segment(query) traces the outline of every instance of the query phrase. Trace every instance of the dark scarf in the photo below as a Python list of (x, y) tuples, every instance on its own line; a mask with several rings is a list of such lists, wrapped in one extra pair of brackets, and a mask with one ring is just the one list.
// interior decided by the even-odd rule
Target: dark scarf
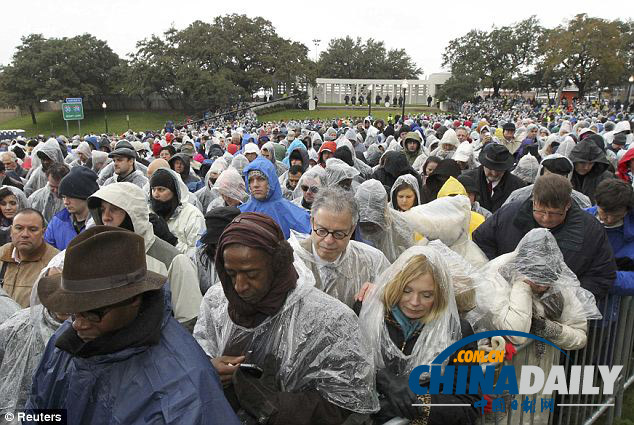
[(178, 206), (179, 202), (175, 194), (169, 201), (161, 201), (157, 200), (152, 197), (150, 201), (152, 209), (156, 214), (160, 216), (166, 220), (170, 218)]
[[(258, 325), (268, 317), (277, 313), (283, 305), (289, 292), (295, 288), (298, 276), (292, 262), (292, 249), (286, 240), (280, 228), (272, 218), (264, 214), (250, 212), (239, 214), (223, 232), (218, 243), (215, 260), (216, 268), (226, 297), (228, 301), (228, 313), (233, 322), (243, 327), (252, 328)], [(235, 291), (232, 280), (224, 268), (224, 249), (231, 244), (238, 244), (261, 250), (272, 257), (281, 249), (287, 248), (291, 258), (284, 258), (288, 264), (276, 273), (268, 293), (256, 304), (250, 304), (244, 301)]]
[(84, 342), (77, 334), (73, 327), (69, 326), (59, 337), (55, 343), (56, 347), (73, 355), (84, 358), (100, 355), (111, 354), (128, 348), (157, 345), (160, 340), (164, 311), (164, 295), (162, 290), (145, 292), (138, 315), (134, 321), (125, 327), (110, 334), (104, 335), (88, 342)]

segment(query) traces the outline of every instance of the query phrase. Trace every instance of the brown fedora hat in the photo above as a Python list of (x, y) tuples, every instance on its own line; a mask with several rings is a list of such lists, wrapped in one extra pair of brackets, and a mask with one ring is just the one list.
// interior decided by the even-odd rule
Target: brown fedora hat
[(166, 277), (147, 270), (144, 238), (132, 232), (111, 226), (95, 226), (81, 233), (72, 240), (66, 250), (63, 273), (42, 278), (38, 285), (38, 295), (43, 305), (52, 311), (62, 313), (77, 313), (112, 305), (131, 298), (145, 292), (162, 288), (166, 281)]

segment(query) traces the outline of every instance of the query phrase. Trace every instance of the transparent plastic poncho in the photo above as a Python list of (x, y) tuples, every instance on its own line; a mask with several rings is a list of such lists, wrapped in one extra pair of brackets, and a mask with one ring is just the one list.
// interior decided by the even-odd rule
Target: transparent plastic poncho
[(415, 238), (414, 231), (405, 217), (401, 213), (389, 208), (387, 191), (378, 180), (372, 179), (364, 182), (357, 188), (355, 195), (359, 208), (360, 223), (373, 223), (374, 230), (370, 232), (362, 227), (361, 232), (362, 237), (369, 242), (376, 248), (383, 252), (389, 261), (393, 262), (407, 249), (415, 244)]
[(540, 169), (540, 165), (536, 158), (529, 153), (521, 158), (516, 167), (511, 173), (521, 179), (525, 182), (530, 184), (534, 183)]
[(212, 191), (220, 195), (222, 195), (238, 201), (241, 203), (245, 202), (248, 198), (248, 194), (246, 191), (246, 186), (244, 180), (235, 168), (230, 167), (220, 173), (214, 185)]
[[(529, 282), (547, 288), (542, 294), (533, 291), (533, 313), (563, 324), (584, 322), (588, 320), (598, 320), (602, 318), (592, 293), (581, 287), (578, 279), (565, 263), (563, 256), (552, 233), (548, 229), (538, 228), (530, 231), (523, 237), (514, 251), (500, 256), (490, 262), (479, 271), (482, 277), (476, 285), (477, 306), (484, 320), (481, 327), (498, 329), (502, 320), (509, 308), (509, 299), (513, 285), (518, 281)], [(544, 312), (553, 311), (553, 306), (558, 313), (556, 317), (550, 317)]]
[(21, 306), (16, 302), (0, 287), (0, 325), (10, 317), (16, 312), (21, 309)]
[(297, 259), (294, 264), (299, 276), (296, 288), (289, 293), (280, 311), (253, 328), (246, 328), (235, 324), (227, 313), (228, 303), (221, 285), (212, 286), (205, 294), (193, 335), (209, 357), (213, 358), (223, 355), (246, 355), (245, 363), (263, 364), (266, 354), (274, 354), (278, 368), (276, 385), (279, 391), (288, 392), (317, 391), (327, 401), (342, 408), (365, 414), (376, 412), (379, 408), (378, 397), (374, 388), (374, 368), (370, 352), (361, 335), (358, 320), (351, 309), (315, 288), (312, 273)]
[[(451, 277), (448, 271), (448, 266), (441, 254), (432, 247), (424, 246), (416, 246), (408, 249), (384, 272), (376, 280), (376, 285), (366, 297), (361, 312), (359, 320), (363, 334), (373, 353), (375, 367), (379, 370), (388, 368), (394, 375), (401, 376), (409, 374), (414, 367), (421, 365), (431, 365), (436, 356), (442, 352), (447, 347), (461, 338), (460, 320), (454, 294)], [(383, 300), (385, 290), (395, 278), (400, 271), (404, 269), (412, 258), (421, 255), (426, 257), (432, 267), (434, 280), (440, 291), (447, 300), (447, 307), (438, 318), (424, 325), (410, 355), (406, 355), (391, 340), (385, 321), (386, 307)]]
[(344, 180), (348, 179), (351, 180), (359, 175), (359, 171), (353, 167), (349, 165), (340, 159), (336, 158), (329, 158), (326, 162), (326, 169), (325, 167), (327, 186), (330, 187), (334, 187)]
[(326, 171), (322, 166), (317, 165), (310, 168), (301, 176), (295, 189), (293, 193), (293, 199), (299, 198), (303, 196), (302, 186), (312, 187), (316, 187), (320, 188), (326, 186), (327, 177), (326, 175)]
[(469, 229), (471, 217), (471, 207), (469, 199), (463, 195), (438, 198), (426, 204), (416, 206), (405, 212), (399, 213), (404, 216), (414, 231), (430, 240), (439, 240), (444, 244), (463, 257), (467, 262), (476, 267), (484, 265), (488, 260), (480, 249), (469, 237)]
[(344, 146), (348, 148), (352, 154), (353, 159), (354, 163), (354, 168), (359, 172), (361, 176), (365, 179), (369, 178), (372, 174), (372, 168), (359, 159), (358, 159), (356, 155), (356, 151), (351, 142), (346, 137), (340, 137), (336, 142), (338, 148)]
[(51, 267), (63, 268), (63, 264), (65, 252), (63, 251), (55, 256), (41, 272), (32, 289), (30, 307), (22, 310), (0, 325), (0, 377), (0, 415), (4, 416), (4, 412), (15, 412), (19, 409), (23, 409), (30, 394), (32, 383), (32, 376), (40, 362), (41, 358), (49, 339), (57, 330), (62, 323), (52, 316), (46, 308), (41, 304), (37, 295), (38, 283), (42, 276), (46, 275)]
[(236, 154), (231, 162), (230, 168), (231, 167), (232, 167), (237, 170), (241, 176), (244, 169), (249, 163), (248, 159), (242, 154)]

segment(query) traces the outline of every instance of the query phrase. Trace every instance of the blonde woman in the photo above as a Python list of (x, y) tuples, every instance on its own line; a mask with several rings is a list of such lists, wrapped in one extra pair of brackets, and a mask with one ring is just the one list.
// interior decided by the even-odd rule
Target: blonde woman
[[(410, 390), (408, 383), (409, 374), (417, 365), (430, 365), (437, 355), (454, 342), (473, 333), (470, 325), (459, 317), (452, 284), (447, 265), (439, 251), (427, 246), (415, 246), (405, 251), (377, 280), (377, 286), (372, 288), (365, 297), (360, 317), (360, 321), (364, 336), (373, 354), (377, 372), (376, 383), (381, 405), (375, 419), (379, 422), (398, 417), (421, 421), (428, 424), (466, 424), (475, 423), (478, 412), (472, 407), (419, 407), (411, 404), (472, 404), (480, 397), (471, 395), (427, 395), (418, 396)], [(426, 386), (429, 377), (423, 374), (421, 384)], [(462, 349), (477, 349), (476, 343), (472, 343)], [(453, 355), (447, 361), (453, 363)]]

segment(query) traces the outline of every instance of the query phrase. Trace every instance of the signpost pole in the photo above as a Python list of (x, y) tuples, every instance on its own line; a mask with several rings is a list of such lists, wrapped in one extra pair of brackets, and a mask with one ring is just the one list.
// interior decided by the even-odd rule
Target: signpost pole
[(78, 126), (79, 131), (78, 129), (78, 131), (81, 138), (81, 123), (80, 125), (81, 120), (77, 120)]
[(66, 133), (68, 138), (70, 138), (69, 129), (68, 120), (65, 120), (66, 126)]

